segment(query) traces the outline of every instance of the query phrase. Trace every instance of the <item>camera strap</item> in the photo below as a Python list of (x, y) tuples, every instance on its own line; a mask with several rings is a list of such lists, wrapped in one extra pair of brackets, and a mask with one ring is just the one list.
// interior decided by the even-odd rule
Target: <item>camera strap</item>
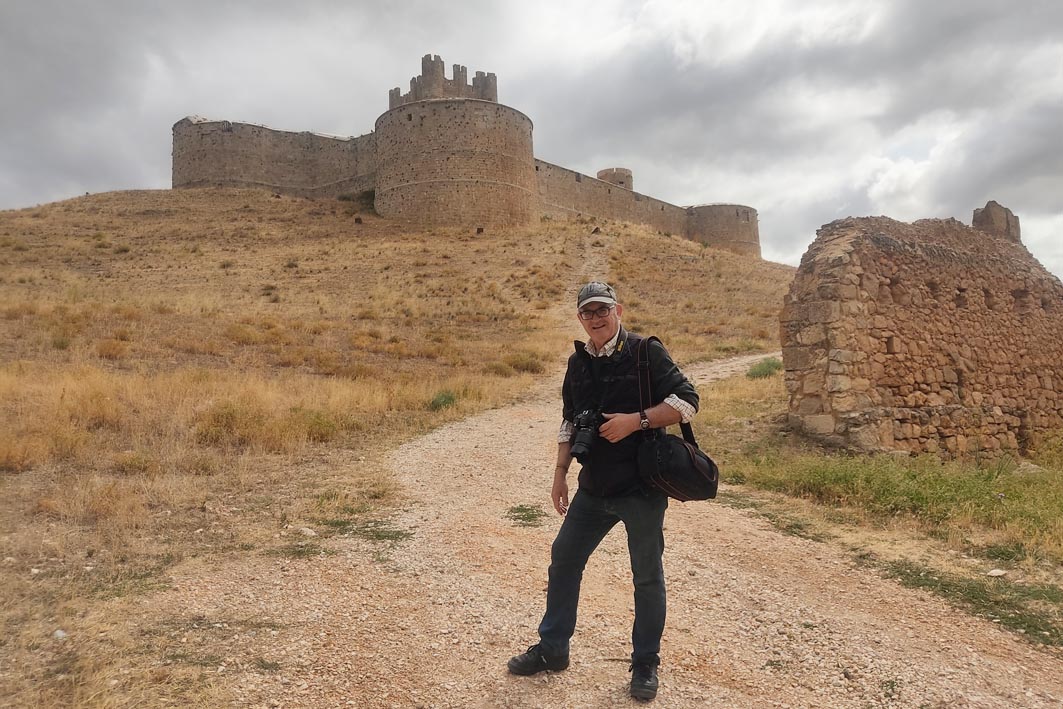
[[(647, 406), (653, 406), (651, 383), (652, 379), (650, 367), (648, 342), (655, 340), (663, 346), (658, 337), (650, 336), (642, 339), (639, 343), (637, 350), (637, 368), (639, 383), (640, 411), (645, 411)], [(681, 422), (680, 426), (684, 440), (692, 445), (698, 447), (690, 424)], [(644, 432), (644, 437), (651, 437), (656, 435), (655, 430)]]

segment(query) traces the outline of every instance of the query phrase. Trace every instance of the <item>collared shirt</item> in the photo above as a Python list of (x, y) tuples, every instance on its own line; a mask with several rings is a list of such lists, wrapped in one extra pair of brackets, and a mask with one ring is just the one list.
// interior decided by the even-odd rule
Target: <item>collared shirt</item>
[[(683, 423), (689, 423), (697, 412), (696, 408), (672, 393), (663, 402), (679, 412)], [(593, 357), (609, 357), (616, 351), (621, 331), (619, 326), (614, 336), (598, 351), (589, 340), (585, 345), (585, 350)], [(563, 418), (558, 434), (558, 443), (566, 443), (570, 441), (574, 430), (574, 423)]]

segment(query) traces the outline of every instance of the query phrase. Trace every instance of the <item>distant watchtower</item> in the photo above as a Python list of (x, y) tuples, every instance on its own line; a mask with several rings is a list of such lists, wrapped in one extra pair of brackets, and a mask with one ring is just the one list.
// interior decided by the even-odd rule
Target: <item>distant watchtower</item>
[(597, 179), (634, 191), (633, 180), (633, 175), (631, 169), (617, 167), (615, 168), (610, 168), (598, 171), (597, 175)]
[(389, 110), (414, 101), (451, 98), (469, 98), (497, 102), (497, 82), (495, 73), (476, 72), (471, 87), (467, 81), (467, 67), (453, 64), (453, 79), (449, 80), (445, 78), (443, 61), (440, 56), (428, 54), (422, 58), (422, 74), (411, 78), (409, 93), (403, 95), (398, 87), (391, 89), (389, 93)]

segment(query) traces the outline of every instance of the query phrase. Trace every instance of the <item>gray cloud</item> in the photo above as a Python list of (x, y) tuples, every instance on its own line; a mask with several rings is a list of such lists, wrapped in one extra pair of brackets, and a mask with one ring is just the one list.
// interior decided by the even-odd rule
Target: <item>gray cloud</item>
[[(0, 97), (0, 208), (16, 207), (91, 191), (169, 185), (170, 125), (187, 113), (344, 135), (368, 133), (394, 85), (406, 88), (425, 52), (499, 75), (499, 97), (534, 120), (537, 155), (589, 173), (610, 165), (633, 168), (639, 190), (679, 204), (735, 200), (758, 208), (765, 255), (794, 263), (822, 223), (851, 214), (885, 213), (900, 218), (953, 215), (968, 221), (971, 209), (993, 197), (1023, 217), (1025, 242), (1060, 274), (1063, 264), (1048, 247), (1063, 219), (1063, 142), (1055, 135), (1063, 121), (1063, 4), (1050, 0), (1003, 4), (982, 0), (808, 3), (789, 5), (637, 2), (508, 4), (416, 2), (184, 2), (24, 2), (0, 5)], [(731, 11), (747, 13), (723, 26)]]

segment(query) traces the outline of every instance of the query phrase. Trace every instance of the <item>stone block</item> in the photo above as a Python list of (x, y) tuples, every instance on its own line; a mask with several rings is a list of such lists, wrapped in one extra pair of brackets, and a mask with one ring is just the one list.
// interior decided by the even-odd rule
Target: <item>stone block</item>
[(822, 398), (818, 396), (807, 396), (800, 399), (797, 405), (797, 412), (803, 415), (823, 413), (824, 409), (824, 404)]
[(846, 363), (853, 362), (856, 358), (855, 352), (839, 349), (830, 349), (828, 355), (828, 359), (832, 361)]
[(840, 316), (840, 304), (836, 301), (815, 301), (808, 304), (807, 321), (815, 323), (825, 323), (837, 321)]
[(783, 347), (782, 352), (784, 367), (787, 370), (795, 370), (797, 371), (806, 370), (812, 367), (814, 359), (813, 350), (807, 347), (789, 346), (791, 347)]
[(802, 382), (802, 391), (807, 394), (810, 393), (818, 393), (823, 391), (825, 387), (825, 375), (821, 372), (812, 372), (806, 376)]
[(801, 417), (801, 424), (804, 430), (813, 435), (826, 435), (833, 434), (835, 429), (835, 421), (833, 416), (829, 414), (820, 414)]
[(861, 377), (853, 377), (851, 386), (852, 390), (858, 392), (865, 392), (871, 390), (871, 382), (869, 379)]
[(823, 342), (827, 339), (827, 331), (823, 324), (813, 324), (800, 330), (795, 337), (797, 344), (806, 346), (819, 344)]
[(848, 391), (852, 385), (852, 381), (849, 376), (841, 375), (829, 375), (826, 379), (826, 388), (828, 392), (839, 392)]

